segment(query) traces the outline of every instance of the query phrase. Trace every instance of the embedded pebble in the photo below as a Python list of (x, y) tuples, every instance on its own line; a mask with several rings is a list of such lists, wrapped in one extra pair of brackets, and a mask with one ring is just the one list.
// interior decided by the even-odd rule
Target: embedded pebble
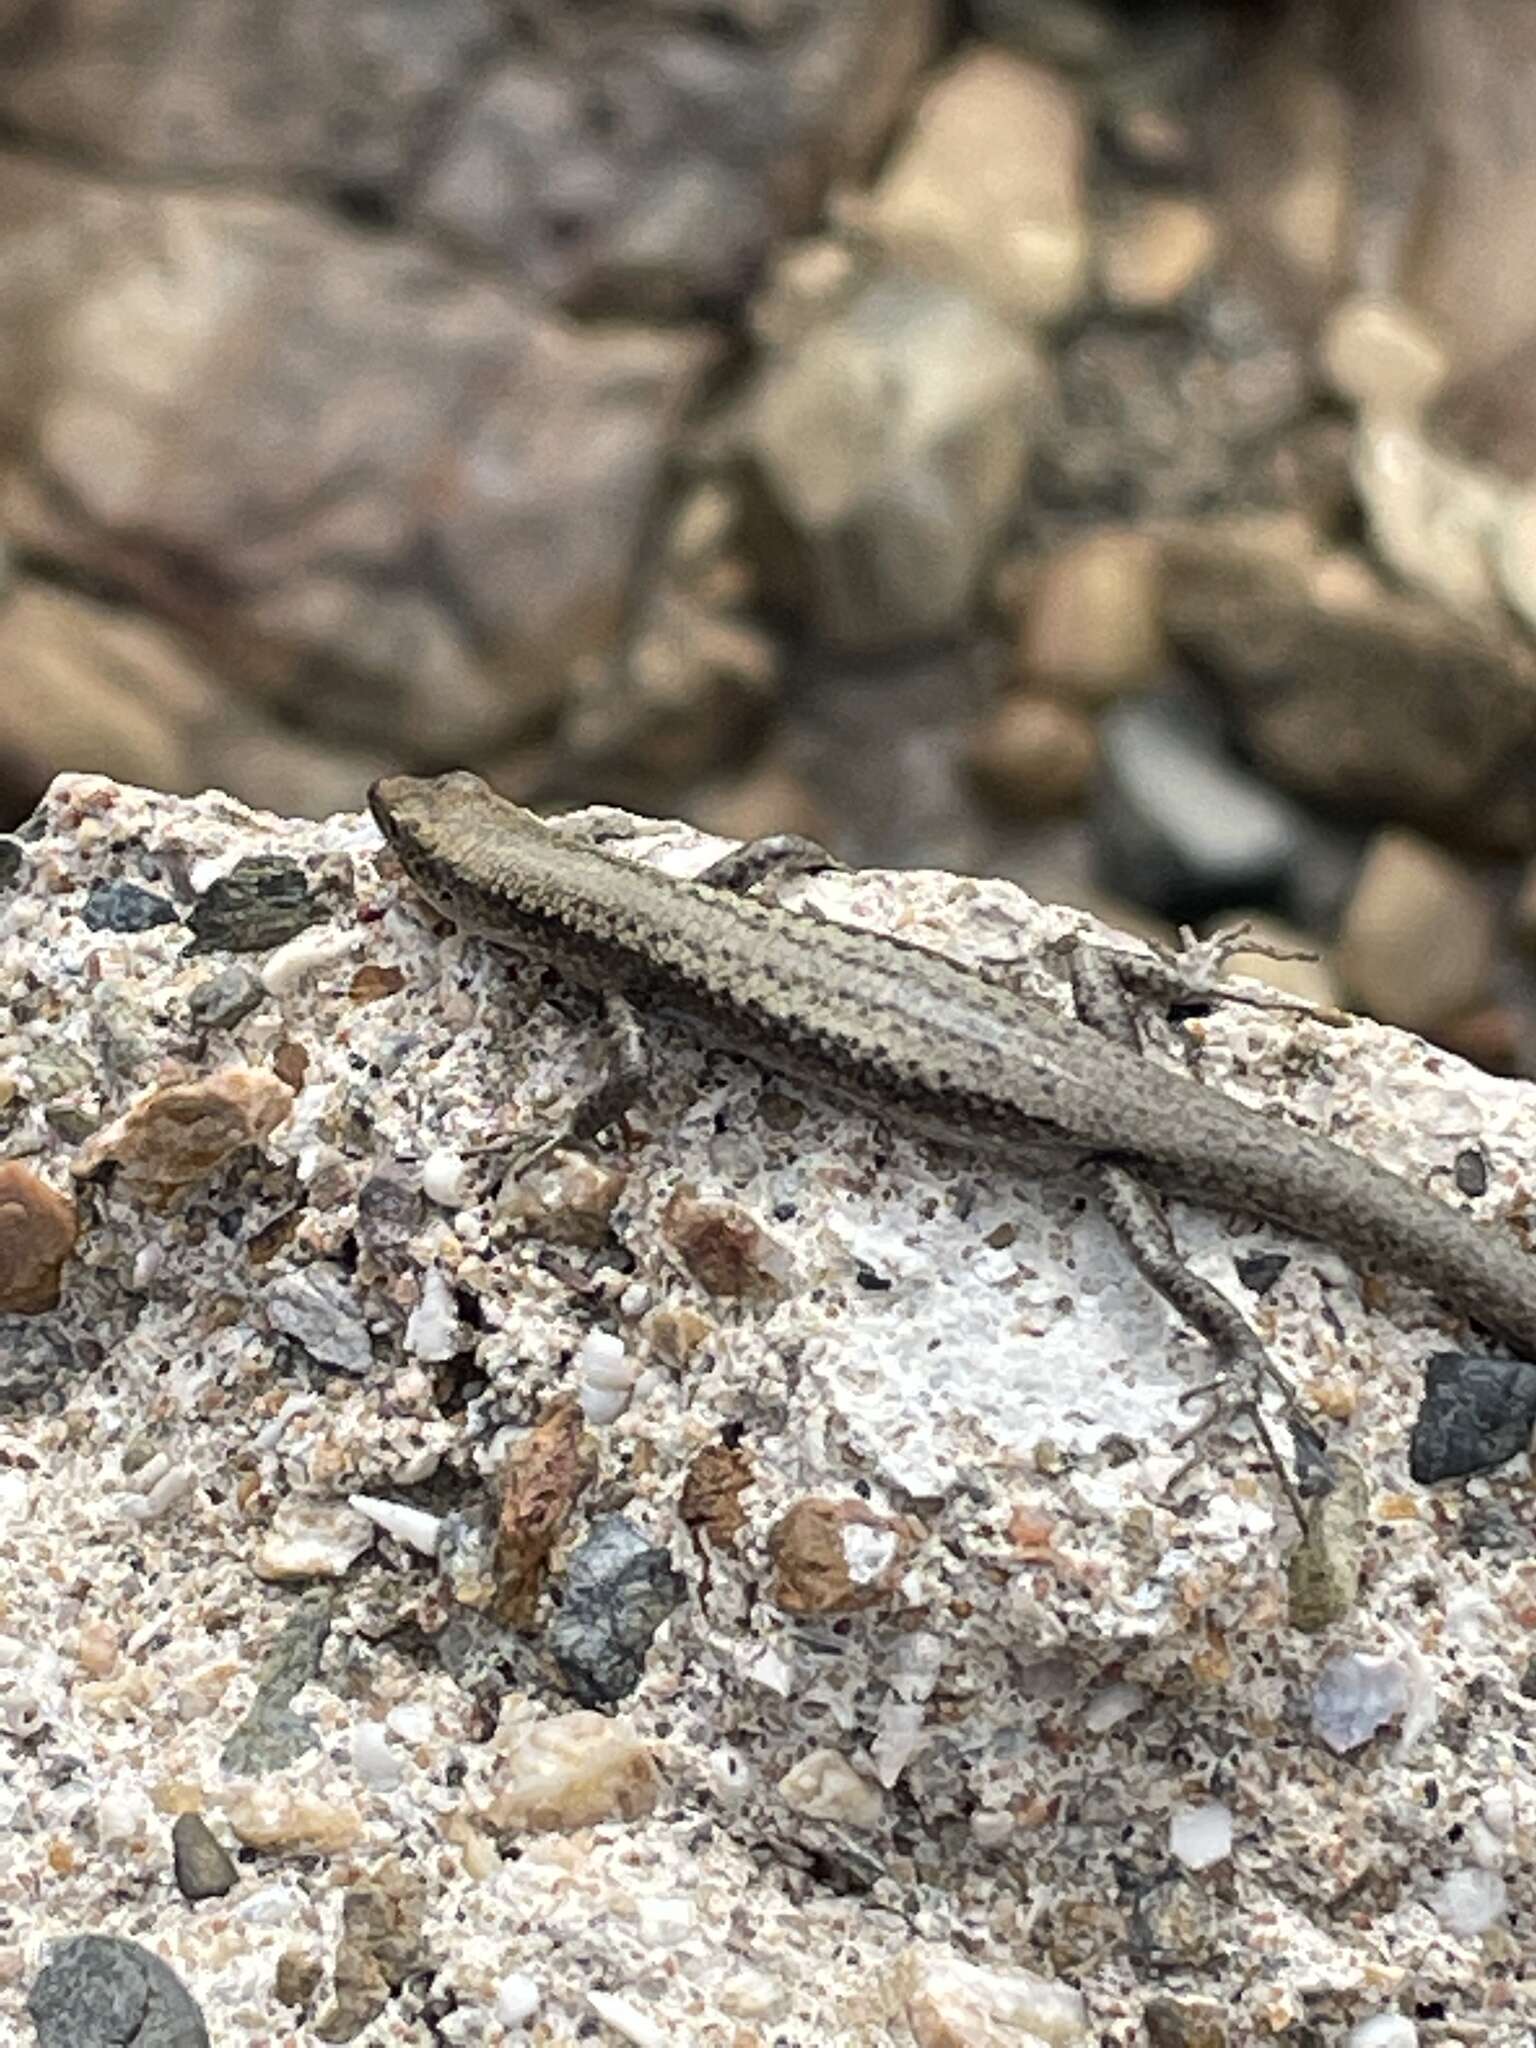
[(1313, 1730), (1340, 1756), (1356, 1749), (1404, 1711), (1410, 1700), (1410, 1676), (1402, 1661), (1395, 1657), (1351, 1653), (1332, 1658), (1322, 1669), (1313, 1687), (1311, 1709)]
[(363, 1833), (362, 1821), (354, 1807), (270, 1777), (226, 1796), (223, 1805), (224, 1816), (245, 1846), (267, 1852), (337, 1854), (353, 1846)]
[(1414, 2022), (1401, 2014), (1392, 2013), (1369, 2016), (1354, 2024), (1346, 2038), (1344, 2048), (1418, 2048), (1420, 2038), (1418, 2029)]
[(85, 1143), (71, 1165), (76, 1177), (88, 1177), (105, 1164), (116, 1164), (122, 1182), (162, 1193), (207, 1180), (243, 1149), (261, 1145), (292, 1111), (293, 1092), (272, 1073), (256, 1068), (231, 1067), (196, 1081), (153, 1089)]
[(353, 1731), (350, 1743), (351, 1761), (359, 1776), (375, 1790), (392, 1790), (403, 1781), (405, 1774), (404, 1764), (390, 1743), (388, 1730), (382, 1722), (366, 1721), (358, 1724)]
[(958, 2048), (958, 2044), (983, 2044), (983, 2048), (1001, 2048), (1016, 2035), (1023, 2044), (1038, 2041), (1064, 2048), (1088, 2039), (1087, 2010), (1079, 1992), (1025, 1969), (1005, 1969), (966, 1962), (933, 1945), (918, 1944), (909, 1951), (898, 1972), (907, 2020), (920, 2048)]
[(76, 1245), (79, 1225), (75, 1205), (18, 1160), (0, 1161), (0, 1313), (35, 1315), (50, 1312), (59, 1302), (64, 1267)]
[(423, 1285), (421, 1301), (408, 1318), (405, 1335), (405, 1347), (410, 1355), (430, 1363), (442, 1363), (453, 1358), (464, 1345), (464, 1331), (453, 1292), (448, 1280), (439, 1268), (433, 1267), (427, 1274)]
[(158, 926), (178, 922), (178, 913), (174, 905), (161, 895), (130, 882), (120, 880), (97, 885), (90, 890), (81, 914), (88, 929), (124, 934), (142, 933)]
[(609, 1332), (593, 1331), (584, 1339), (577, 1358), (582, 1412), (589, 1423), (600, 1426), (613, 1422), (627, 1409), (638, 1374), (638, 1367), (630, 1360), (623, 1341)]
[(1412, 1478), (1423, 1486), (1452, 1478), (1494, 1470), (1528, 1449), (1536, 1419), (1536, 1367), (1524, 1360), (1439, 1352), (1426, 1363), (1424, 1395), (1413, 1423), (1409, 1465)]
[(237, 952), (267, 951), (326, 916), (325, 910), (311, 897), (305, 869), (282, 855), (254, 855), (245, 857), (208, 886), (186, 920), (194, 936), (190, 953), (222, 950)]
[(445, 1518), (406, 1505), (361, 1494), (349, 1495), (348, 1506), (393, 1537), (429, 1557), (437, 1555), (442, 1539)]
[(209, 2034), (199, 2008), (175, 1971), (147, 1948), (121, 1937), (87, 1934), (53, 1943), (45, 1966), (28, 1994), (27, 2008), (36, 2029), (36, 2048), (174, 2048), (210, 2048)]
[(626, 1517), (615, 1514), (599, 1518), (571, 1555), (561, 1582), (561, 1604), (548, 1629), (549, 1646), (572, 1693), (584, 1706), (614, 1703), (632, 1692), (643, 1676), (646, 1653), (658, 1628), (685, 1596), (687, 1581), (672, 1569), (669, 1551), (650, 1544)]
[(771, 1597), (784, 1611), (796, 1614), (850, 1612), (882, 1603), (892, 1595), (914, 1543), (910, 1527), (859, 1502), (808, 1497), (795, 1503), (770, 1532), (769, 1546), (776, 1570)]
[(632, 2001), (618, 1994), (592, 1990), (588, 1995), (588, 2003), (604, 2022), (635, 2048), (667, 2048), (671, 2037), (669, 2030), (647, 2015)]
[(238, 1867), (201, 1815), (194, 1811), (179, 1815), (172, 1829), (173, 1862), (176, 1883), (183, 1896), (193, 1901), (226, 1895), (238, 1881)]
[(533, 1978), (521, 1972), (513, 1972), (502, 1979), (497, 1988), (495, 2003), (495, 2013), (498, 2020), (506, 2027), (520, 2027), (537, 2013), (540, 2002), (539, 1987)]
[(266, 996), (258, 976), (244, 965), (234, 965), (211, 976), (192, 991), (188, 999), (188, 1013), (193, 1024), (200, 1030), (230, 1029), (257, 1010)]
[(884, 1800), (878, 1787), (863, 1777), (835, 1751), (823, 1748), (808, 1752), (779, 1781), (777, 1790), (786, 1803), (810, 1817), (856, 1827), (877, 1827), (884, 1813)]
[(1505, 1879), (1496, 1871), (1473, 1866), (1450, 1873), (1436, 1889), (1430, 1901), (1431, 1907), (1443, 1927), (1451, 1934), (1468, 1939), (1482, 1935), (1505, 1918), (1508, 1911), (1508, 1894)]
[(483, 1813), (492, 1826), (503, 1830), (568, 1831), (612, 1820), (632, 1820), (650, 1811), (660, 1794), (660, 1780), (648, 1746), (622, 1718), (581, 1710), (537, 1722), (509, 1726), (495, 1738), (499, 1759), (491, 1781), (491, 1797)]
[(1200, 1871), (1227, 1860), (1232, 1850), (1233, 1819), (1230, 1809), (1218, 1802), (1208, 1802), (1177, 1810), (1170, 1816), (1169, 1845), (1171, 1854), (1185, 1869)]
[(429, 1153), (422, 1164), (421, 1175), (422, 1192), (430, 1200), (444, 1207), (457, 1208), (465, 1201), (469, 1183), (468, 1163), (459, 1153), (443, 1149), (436, 1149)]
[(253, 1558), (253, 1568), (260, 1577), (275, 1581), (342, 1577), (374, 1541), (374, 1524), (365, 1516), (340, 1502), (293, 1499), (281, 1503)]
[(360, 1376), (369, 1372), (374, 1362), (372, 1340), (366, 1323), (359, 1311), (356, 1292), (346, 1272), (339, 1266), (319, 1262), (278, 1278), (266, 1294), (266, 1310), (273, 1327), (296, 1341), (314, 1360)]

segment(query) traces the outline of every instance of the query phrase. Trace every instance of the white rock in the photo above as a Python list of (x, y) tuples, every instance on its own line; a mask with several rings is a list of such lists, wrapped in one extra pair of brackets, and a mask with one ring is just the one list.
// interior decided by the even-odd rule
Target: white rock
[(641, 1939), (651, 1946), (672, 1948), (687, 1939), (695, 1927), (697, 1916), (692, 1900), (682, 1897), (641, 1897), (636, 1904), (637, 1926)]
[(386, 1724), (376, 1721), (367, 1721), (357, 1724), (353, 1731), (350, 1744), (350, 1754), (353, 1767), (364, 1781), (377, 1790), (390, 1790), (399, 1785), (405, 1776), (404, 1764), (390, 1746)]
[(1129, 1681), (1116, 1681), (1100, 1689), (1089, 1698), (1083, 1713), (1084, 1724), (1091, 1733), (1103, 1734), (1139, 1710), (1145, 1698), (1145, 1688)]
[(405, 1333), (405, 1348), (413, 1356), (431, 1363), (445, 1362), (455, 1356), (462, 1343), (462, 1326), (452, 1288), (440, 1270), (434, 1267), (428, 1272), (423, 1287), (421, 1301), (408, 1318)]
[(1504, 1918), (1507, 1910), (1507, 1888), (1503, 1878), (1497, 1872), (1475, 1867), (1468, 1867), (1450, 1874), (1436, 1889), (1430, 1900), (1431, 1908), (1447, 1931), (1465, 1939), (1481, 1935)]
[(405, 1505), (354, 1493), (349, 1498), (349, 1506), (387, 1532), (428, 1556), (434, 1556), (439, 1546), (444, 1518)]
[(629, 1407), (639, 1368), (628, 1356), (624, 1342), (610, 1332), (593, 1331), (584, 1339), (577, 1356), (580, 1404), (586, 1420), (596, 1426), (603, 1426), (617, 1419)]
[(1169, 1843), (1171, 1854), (1188, 1870), (1203, 1870), (1228, 1859), (1232, 1849), (1233, 1818), (1229, 1808), (1218, 1802), (1206, 1802), (1177, 1810), (1170, 1816)]
[(502, 1979), (497, 1989), (495, 2004), (496, 2018), (507, 2027), (520, 2027), (537, 2013), (541, 1998), (540, 1990), (534, 1979), (521, 1972), (513, 1972)]
[(587, 1995), (590, 2006), (607, 2024), (637, 2048), (668, 2048), (671, 2037), (669, 2032), (631, 2001), (617, 1994), (591, 1990)]
[(1409, 1676), (1400, 1658), (1351, 1653), (1332, 1658), (1321, 1670), (1313, 1688), (1311, 1711), (1313, 1729), (1336, 1754), (1345, 1754), (1362, 1745), (1406, 1708), (1409, 1697)]
[(1416, 2024), (1401, 2014), (1379, 2014), (1362, 2019), (1350, 2030), (1343, 2048), (1418, 2048), (1419, 2034)]
[(787, 1804), (810, 1817), (851, 1826), (877, 1826), (882, 1816), (885, 1804), (878, 1789), (864, 1778), (834, 1750), (820, 1747), (807, 1753), (780, 1779), (777, 1789)]
[(252, 1561), (258, 1576), (271, 1581), (342, 1577), (376, 1539), (372, 1521), (342, 1502), (290, 1499), (280, 1503)]
[(456, 1208), (465, 1201), (467, 1189), (467, 1161), (457, 1152), (438, 1148), (428, 1154), (422, 1165), (422, 1190), (428, 1200), (448, 1208)]

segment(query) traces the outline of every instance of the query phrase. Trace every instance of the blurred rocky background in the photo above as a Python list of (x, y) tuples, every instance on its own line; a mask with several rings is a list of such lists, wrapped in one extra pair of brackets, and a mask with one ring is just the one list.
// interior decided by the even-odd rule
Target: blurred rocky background
[(1292, 977), (1509, 1071), (1536, 1071), (1536, 578), (1536, 10), (1525, 0), (1172, 0), (433, 0), (0, 0), (0, 827), (23, 820), (53, 770), (88, 767), (179, 791), (214, 783), (282, 812), (352, 808), (381, 769), (472, 765), (541, 806), (609, 799), (733, 832), (808, 829), (849, 860), (995, 871), (1150, 930), (1247, 914), (1322, 951)]

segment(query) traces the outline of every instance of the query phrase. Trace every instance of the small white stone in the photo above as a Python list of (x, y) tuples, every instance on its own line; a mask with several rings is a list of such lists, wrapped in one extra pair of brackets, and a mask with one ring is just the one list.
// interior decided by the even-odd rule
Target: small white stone
[(377, 1721), (364, 1721), (355, 1727), (351, 1736), (350, 1753), (353, 1766), (363, 1780), (376, 1790), (392, 1790), (405, 1778), (404, 1766), (391, 1748), (385, 1724)]
[(105, 1793), (96, 1804), (96, 1837), (103, 1846), (129, 1842), (144, 1830), (147, 1820), (147, 1806), (142, 1796), (135, 1791), (118, 1790)]
[(629, 1358), (622, 1340), (610, 1332), (592, 1331), (583, 1342), (577, 1356), (580, 1402), (585, 1419), (595, 1426), (603, 1426), (617, 1419), (629, 1407), (639, 1369)]
[(1504, 1918), (1507, 1908), (1507, 1887), (1498, 1872), (1472, 1867), (1451, 1873), (1436, 1889), (1430, 1900), (1431, 1908), (1447, 1931), (1465, 1939), (1481, 1935)]
[(778, 1783), (779, 1794), (792, 1808), (810, 1817), (853, 1826), (878, 1826), (885, 1806), (879, 1790), (850, 1766), (835, 1750), (820, 1748), (810, 1751), (787, 1771)]
[(1419, 2034), (1416, 2024), (1401, 2014), (1380, 2014), (1367, 2017), (1352, 2027), (1346, 2039), (1345, 2048), (1418, 2048)]
[(593, 1991), (587, 1993), (588, 2002), (599, 2017), (636, 2048), (667, 2048), (669, 2033), (629, 2000), (613, 1993)]
[(157, 1519), (188, 1496), (196, 1485), (196, 1471), (190, 1464), (179, 1464), (170, 1467), (142, 1497), (128, 1501), (127, 1510), (132, 1519), (146, 1523)]
[(287, 1500), (280, 1505), (254, 1556), (254, 1568), (258, 1576), (269, 1581), (342, 1577), (374, 1541), (374, 1526), (367, 1518), (338, 1501)]
[(421, 1701), (407, 1701), (392, 1707), (385, 1717), (385, 1727), (402, 1741), (415, 1745), (429, 1742), (435, 1737), (437, 1730), (436, 1716), (430, 1706)]
[(513, 1972), (502, 1979), (497, 1990), (495, 2004), (496, 2017), (506, 2027), (519, 2027), (534, 2016), (540, 2004), (540, 1989), (532, 1978), (522, 1972)]
[(1232, 1844), (1232, 1814), (1224, 1804), (1212, 1801), (1174, 1811), (1170, 1819), (1169, 1842), (1171, 1853), (1186, 1869), (1199, 1871), (1224, 1861), (1230, 1856)]
[(311, 1913), (310, 1902), (302, 1889), (294, 1883), (279, 1881), (261, 1887), (242, 1899), (232, 1903), (232, 1915), (241, 1921), (262, 1926), (295, 1926), (305, 1922)]
[(459, 1153), (446, 1149), (437, 1149), (428, 1154), (422, 1165), (422, 1191), (430, 1201), (449, 1208), (456, 1208), (465, 1201), (467, 1178), (467, 1163)]
[(1318, 1675), (1312, 1692), (1311, 1713), (1313, 1729), (1336, 1754), (1345, 1754), (1360, 1746), (1407, 1707), (1410, 1678), (1400, 1658), (1349, 1653), (1332, 1658)]
[(888, 1569), (897, 1551), (897, 1536), (893, 1530), (883, 1527), (875, 1528), (863, 1523), (848, 1523), (842, 1531), (842, 1547), (850, 1581), (857, 1586), (879, 1581)]
[(772, 2020), (782, 2011), (785, 1996), (778, 1982), (763, 1971), (749, 1967), (735, 1971), (720, 1987), (719, 2000), (722, 2009), (737, 2019)]
[(388, 1533), (428, 1556), (436, 1556), (443, 1527), (443, 1518), (400, 1504), (360, 1494), (354, 1494), (349, 1497), (349, 1505)]
[(1515, 1826), (1515, 1809), (1513, 1793), (1509, 1785), (1501, 1783), (1491, 1786), (1484, 1792), (1481, 1804), (1483, 1822), (1493, 1836), (1504, 1843), (1513, 1839)]
[(1089, 1698), (1084, 1710), (1084, 1723), (1090, 1733), (1103, 1734), (1139, 1710), (1145, 1698), (1145, 1688), (1129, 1681), (1116, 1681), (1100, 1689)]
[(970, 1817), (970, 1831), (978, 1846), (987, 1849), (999, 1848), (1013, 1837), (1016, 1825), (1013, 1815), (1006, 1810), (978, 1809)]
[(345, 961), (354, 951), (356, 940), (351, 930), (320, 926), (312, 928), (280, 947), (269, 956), (261, 972), (262, 984), (270, 995), (283, 996), (294, 993), (304, 984)]
[(686, 1940), (693, 1930), (696, 1922), (696, 1913), (692, 1901), (683, 1897), (641, 1897), (636, 1904), (637, 1924), (641, 1939), (651, 1946), (672, 1947)]
[(455, 1356), (462, 1344), (462, 1328), (453, 1292), (446, 1278), (438, 1268), (428, 1271), (423, 1285), (421, 1301), (408, 1318), (405, 1335), (405, 1348), (413, 1356), (431, 1363), (443, 1363)]

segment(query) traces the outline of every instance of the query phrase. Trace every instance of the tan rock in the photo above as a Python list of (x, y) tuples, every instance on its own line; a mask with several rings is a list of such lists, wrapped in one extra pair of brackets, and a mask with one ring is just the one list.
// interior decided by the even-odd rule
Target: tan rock
[(964, 287), (1014, 321), (1032, 322), (1060, 317), (1079, 302), (1086, 284), (1089, 247), (1083, 200), (1084, 124), (1073, 90), (1053, 73), (997, 49), (976, 48), (932, 84), (919, 106), (910, 133), (875, 188), (860, 223), (899, 259)]
[(1170, 196), (1145, 200), (1108, 232), (1100, 261), (1105, 293), (1112, 302), (1131, 311), (1153, 311), (1173, 306), (1210, 269), (1219, 244), (1216, 220), (1208, 208), (1194, 201)]
[(663, 1238), (700, 1286), (719, 1298), (768, 1300), (782, 1293), (788, 1273), (782, 1249), (749, 1208), (731, 1201), (702, 1197), (692, 1188), (680, 1187), (668, 1203), (663, 1218)]
[(272, 1777), (251, 1784), (228, 1795), (222, 1805), (230, 1826), (246, 1846), (269, 1852), (334, 1855), (354, 1845), (362, 1834), (362, 1818), (349, 1803), (329, 1801), (317, 1793)]
[(897, 1984), (918, 2048), (1035, 2048), (1040, 2042), (1064, 2048), (1089, 2040), (1087, 2012), (1081, 1993), (1028, 1970), (987, 1967), (965, 1961), (935, 1944), (923, 1943), (910, 1948), (897, 1967)]
[(272, 1073), (253, 1068), (229, 1068), (196, 1081), (168, 1085), (151, 1091), (86, 1142), (71, 1164), (76, 1177), (86, 1177), (110, 1161), (120, 1167), (125, 1182), (166, 1192), (210, 1177), (240, 1150), (262, 1143), (291, 1110), (294, 1092)]
[(500, 1476), (500, 1504), (492, 1567), (496, 1586), (491, 1608), (496, 1619), (519, 1630), (532, 1626), (551, 1550), (595, 1468), (595, 1457), (584, 1431), (581, 1407), (575, 1399), (566, 1398), (555, 1401), (537, 1424), (513, 1443), (504, 1458)]
[(737, 1538), (747, 1519), (740, 1497), (755, 1477), (752, 1461), (743, 1450), (722, 1444), (706, 1445), (691, 1461), (679, 1500), (678, 1513), (683, 1522), (707, 1536), (716, 1546), (734, 1551)]
[(604, 1821), (635, 1819), (653, 1810), (662, 1784), (650, 1750), (625, 1719), (582, 1710), (534, 1723), (517, 1722), (497, 1733), (496, 1746), (500, 1754), (482, 1816), (496, 1829), (559, 1833), (594, 1826)]
[(1400, 416), (1416, 416), (1426, 407), (1443, 383), (1449, 368), (1447, 354), (1413, 310), (1386, 296), (1361, 293), (1349, 296), (1334, 307), (1318, 341), (1319, 366), (1334, 390), (1364, 410)]
[(1166, 654), (1159, 618), (1159, 549), (1150, 535), (1105, 529), (1051, 551), (1036, 567), (1020, 637), (1020, 668), (1028, 681), (1044, 688), (1070, 694), (1090, 704), (1101, 704), (1152, 681)]
[(78, 1233), (78, 1216), (74, 1204), (38, 1177), (31, 1168), (18, 1161), (0, 1162), (0, 1313), (39, 1314), (53, 1309), (60, 1299), (62, 1271), (75, 1245)]
[(185, 791), (197, 786), (189, 731), (217, 714), (222, 699), (202, 666), (163, 628), (142, 617), (48, 586), (24, 580), (0, 607), (0, 752), (22, 763), (39, 784), (64, 770), (95, 771), (136, 784)]
[(252, 1564), (259, 1578), (275, 1582), (341, 1578), (372, 1544), (377, 1531), (371, 1521), (342, 1502), (322, 1500), (290, 1500), (282, 1503), (258, 1546)]
[(1336, 966), (1347, 990), (1358, 1005), (1380, 1019), (1418, 1032), (1431, 1032), (1451, 1018), (1478, 1005), (1486, 993), (1494, 961), (1497, 921), (1489, 890), (1481, 878), (1437, 846), (1409, 831), (1392, 829), (1376, 835), (1355, 885), (1336, 949)]
[(986, 794), (1001, 807), (1024, 818), (1046, 817), (1076, 808), (1086, 795), (1098, 755), (1093, 723), (1077, 706), (1051, 698), (1020, 695), (1003, 700), (972, 736), (967, 752), (971, 774)]
[(913, 1523), (880, 1514), (860, 1501), (808, 1496), (796, 1502), (776, 1523), (767, 1542), (776, 1572), (769, 1597), (785, 1612), (798, 1614), (854, 1612), (884, 1603), (895, 1593), (919, 1533)]

